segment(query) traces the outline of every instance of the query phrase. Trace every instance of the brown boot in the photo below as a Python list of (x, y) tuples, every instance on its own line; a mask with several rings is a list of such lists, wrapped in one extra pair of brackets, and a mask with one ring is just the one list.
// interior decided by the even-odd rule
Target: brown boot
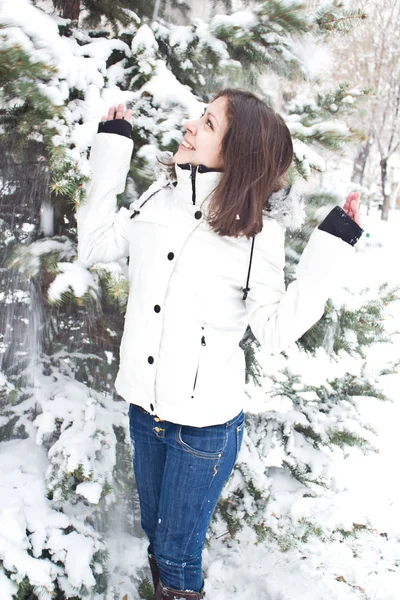
[(160, 580), (156, 592), (156, 600), (200, 600), (205, 597), (205, 593), (203, 590), (200, 592), (175, 590), (167, 587)]
[(149, 550), (150, 546), (148, 549), (148, 559), (151, 571), (154, 589), (156, 591), (157, 589), (160, 577), (158, 564), (153, 554), (151, 554)]

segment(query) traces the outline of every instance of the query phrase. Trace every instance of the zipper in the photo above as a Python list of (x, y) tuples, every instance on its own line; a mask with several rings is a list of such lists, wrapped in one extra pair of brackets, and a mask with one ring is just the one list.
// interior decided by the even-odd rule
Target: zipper
[[(194, 397), (194, 394), (196, 386), (198, 375), (200, 363), (200, 355), (199, 358), (195, 376), (194, 381), (193, 387), (192, 398)], [(204, 347), (206, 346), (206, 340), (205, 335), (202, 335), (201, 338), (201, 346)]]
[(196, 179), (197, 167), (195, 166), (191, 166), (191, 174), (190, 176), (192, 184), (192, 202), (194, 206), (196, 203), (196, 190), (195, 185)]

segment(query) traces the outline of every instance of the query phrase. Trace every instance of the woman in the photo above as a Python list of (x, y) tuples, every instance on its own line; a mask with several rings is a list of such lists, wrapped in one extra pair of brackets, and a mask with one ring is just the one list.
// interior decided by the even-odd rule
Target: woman
[(129, 257), (130, 289), (115, 389), (129, 402), (130, 431), (134, 450), (134, 468), (140, 499), (142, 527), (149, 539), (149, 558), (157, 599), (199, 599), (204, 596), (201, 557), (207, 529), (222, 489), (233, 468), (241, 445), (244, 425), (243, 404), (245, 373), (244, 356), (239, 344), (248, 324), (262, 345), (272, 353), (279, 353), (296, 340), (322, 316), (327, 298), (337, 286), (354, 253), (353, 246), (361, 235), (358, 193), (349, 195), (343, 210), (337, 206), (312, 235), (298, 265), (297, 279), (284, 289), (284, 229), (268, 212), (268, 199), (285, 185), (284, 177), (293, 159), (291, 136), (282, 118), (251, 93), (229, 89), (221, 91), (199, 119), (186, 122), (184, 138), (174, 157), (176, 180), (155, 183), (129, 210), (122, 208), (117, 212), (116, 195), (124, 190), (132, 150), (130, 112), (120, 105), (103, 118), (91, 151), (92, 176), (84, 206), (78, 212), (79, 256), (87, 265)]

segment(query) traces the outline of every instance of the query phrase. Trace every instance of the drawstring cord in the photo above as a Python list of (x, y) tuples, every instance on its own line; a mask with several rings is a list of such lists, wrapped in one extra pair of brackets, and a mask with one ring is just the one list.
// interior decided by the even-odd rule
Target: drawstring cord
[[(171, 185), (169, 182), (168, 184), (160, 188), (151, 194), (139, 207), (139, 209), (140, 209), (152, 198), (159, 192), (164, 189), (170, 186)], [(140, 215), (140, 210), (138, 210), (135, 209), (130, 217), (130, 219), (132, 219), (138, 215), (139, 213)]]
[(243, 290), (243, 300), (247, 300), (248, 292), (250, 291), (249, 284), (251, 270), (253, 254), (255, 240), (255, 236), (253, 236), (252, 240), (250, 256), (248, 271), (247, 277), (246, 286)]

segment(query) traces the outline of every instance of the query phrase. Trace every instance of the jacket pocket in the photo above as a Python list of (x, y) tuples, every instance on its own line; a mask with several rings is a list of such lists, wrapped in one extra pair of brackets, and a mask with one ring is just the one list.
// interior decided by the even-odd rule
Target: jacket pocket
[(205, 326), (201, 326), (199, 344), (199, 350), (197, 364), (194, 377), (192, 392), (191, 398), (193, 399), (194, 397), (197, 384), (201, 365), (202, 359), (203, 354), (207, 345)]

